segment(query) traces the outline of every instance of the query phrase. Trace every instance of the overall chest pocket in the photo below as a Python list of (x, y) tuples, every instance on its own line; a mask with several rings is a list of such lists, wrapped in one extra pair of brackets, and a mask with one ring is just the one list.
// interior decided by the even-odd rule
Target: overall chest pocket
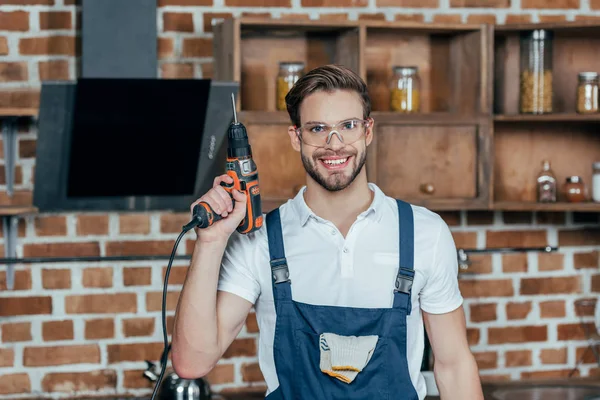
[(321, 371), (320, 333), (316, 333), (303, 329), (294, 330), (295, 348), (295, 358), (294, 362), (296, 373), (294, 380), (295, 399), (300, 400), (314, 399), (325, 400), (333, 399), (356, 400), (372, 399), (385, 400), (390, 399), (389, 388), (391, 383), (389, 373), (390, 368), (388, 346), (388, 338), (380, 336), (378, 339), (371, 357), (365, 367), (356, 376), (352, 382), (346, 383)]

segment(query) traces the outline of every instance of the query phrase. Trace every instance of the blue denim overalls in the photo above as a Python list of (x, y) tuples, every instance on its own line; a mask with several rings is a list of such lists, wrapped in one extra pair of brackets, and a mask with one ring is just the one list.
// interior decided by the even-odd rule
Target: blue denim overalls
[[(326, 400), (330, 399), (351, 400), (418, 400), (418, 396), (410, 378), (407, 364), (406, 339), (407, 328), (406, 319), (411, 309), (411, 288), (414, 275), (413, 262), (414, 223), (411, 205), (397, 199), (399, 214), (399, 270), (395, 282), (393, 308), (362, 308), (314, 305), (293, 301), (291, 287), (284, 249), (279, 208), (267, 213), (266, 221), (273, 282), (273, 291), (276, 313), (276, 321), (274, 341), (274, 361), (280, 386), (266, 397), (270, 400)], [(378, 335), (379, 339), (367, 365), (349, 384), (323, 373), (320, 368), (320, 353), (319, 342), (320, 334), (327, 332), (348, 336)]]

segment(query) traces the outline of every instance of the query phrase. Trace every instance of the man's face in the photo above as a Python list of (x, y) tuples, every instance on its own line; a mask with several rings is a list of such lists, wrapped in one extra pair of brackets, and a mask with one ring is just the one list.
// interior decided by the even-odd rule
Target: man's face
[[(301, 142), (292, 127), (289, 131), (293, 147), (300, 152), (304, 168), (312, 179), (329, 191), (337, 191), (342, 190), (349, 186), (362, 170), (366, 160), (366, 148), (372, 139), (372, 125), (367, 128), (361, 127), (364, 133), (357, 141), (345, 145), (336, 134), (332, 134), (329, 143), (324, 142), (318, 147)], [(363, 107), (359, 95), (354, 92), (337, 90), (329, 93), (320, 91), (310, 95), (303, 100), (300, 108), (301, 124), (318, 123), (329, 125), (350, 119), (363, 119)], [(343, 136), (343, 130), (340, 125), (334, 129)]]

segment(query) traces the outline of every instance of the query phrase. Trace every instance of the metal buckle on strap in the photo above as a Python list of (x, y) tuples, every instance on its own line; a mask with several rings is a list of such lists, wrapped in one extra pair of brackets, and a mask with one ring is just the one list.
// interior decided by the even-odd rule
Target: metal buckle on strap
[(272, 277), (275, 284), (286, 282), (290, 281), (289, 276), (289, 270), (285, 258), (280, 259), (271, 260), (272, 273)]

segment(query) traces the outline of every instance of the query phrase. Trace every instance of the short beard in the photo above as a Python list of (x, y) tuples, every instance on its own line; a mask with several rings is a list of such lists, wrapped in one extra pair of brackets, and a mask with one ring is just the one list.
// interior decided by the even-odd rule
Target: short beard
[(360, 159), (358, 159), (357, 166), (350, 177), (346, 181), (345, 175), (337, 174), (333, 179), (333, 183), (328, 182), (325, 178), (318, 173), (316, 165), (319, 161), (315, 159), (313, 164), (309, 158), (305, 156), (301, 150), (301, 156), (304, 168), (311, 178), (324, 188), (331, 192), (340, 191), (348, 187), (356, 178), (361, 171), (366, 161), (366, 151), (363, 152)]

